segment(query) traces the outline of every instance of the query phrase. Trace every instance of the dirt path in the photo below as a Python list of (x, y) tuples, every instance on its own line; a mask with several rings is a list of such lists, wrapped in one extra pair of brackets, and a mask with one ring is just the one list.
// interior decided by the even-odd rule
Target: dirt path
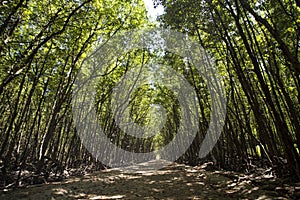
[[(215, 171), (213, 172), (207, 171), (203, 167), (192, 167), (184, 165), (173, 164), (160, 170), (152, 171), (151, 168), (135, 170), (135, 173), (124, 172), (117, 169), (107, 170), (77, 178), (70, 178), (62, 182), (33, 186), (26, 188), (20, 188), (15, 190), (0, 194), (0, 199), (49, 199), (53, 200), (58, 199), (288, 199), (286, 196), (270, 190), (273, 187), (268, 186), (268, 190), (257, 186), (247, 178), (235, 174), (222, 171)], [(272, 185), (271, 179), (270, 184)]]

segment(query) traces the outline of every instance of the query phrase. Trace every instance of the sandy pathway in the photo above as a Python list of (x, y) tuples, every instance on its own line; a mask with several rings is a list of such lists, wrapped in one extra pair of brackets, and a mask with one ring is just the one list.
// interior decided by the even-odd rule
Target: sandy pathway
[(76, 178), (71, 178), (59, 183), (53, 183), (33, 186), (26, 188), (20, 188), (15, 190), (0, 194), (0, 199), (49, 199), (53, 200), (58, 199), (288, 199), (283, 197), (279, 198), (278, 193), (260, 188), (252, 184), (250, 180), (240, 181), (233, 179), (234, 175), (226, 176), (226, 172), (220, 171), (211, 172), (207, 171), (201, 167), (192, 167), (184, 165), (173, 164), (160, 170), (152, 171), (151, 167), (138, 169), (132, 168), (135, 173), (130, 173), (114, 169), (107, 170), (91, 174)]

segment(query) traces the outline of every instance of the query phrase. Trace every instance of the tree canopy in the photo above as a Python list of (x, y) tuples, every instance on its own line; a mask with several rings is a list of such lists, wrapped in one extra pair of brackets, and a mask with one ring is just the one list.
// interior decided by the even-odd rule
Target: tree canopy
[[(142, 138), (130, 136), (118, 126), (110, 103), (115, 100), (114, 87), (128, 71), (156, 62), (168, 66), (184, 77), (193, 88), (197, 96), (197, 112), (199, 116), (199, 129), (195, 138), (185, 153), (176, 161), (192, 165), (196, 165), (208, 160), (213, 161), (216, 166), (230, 170), (249, 171), (256, 165), (273, 167), (279, 176), (288, 174), (300, 179), (300, 62), (299, 57), (300, 35), (300, 4), (298, 0), (251, 1), (241, 0), (156, 0), (155, 4), (164, 6), (164, 14), (158, 17), (160, 26), (183, 33), (197, 41), (214, 60), (214, 65), (224, 80), (227, 98), (227, 114), (222, 133), (214, 149), (204, 158), (200, 159), (198, 154), (211, 120), (212, 100), (207, 83), (192, 63), (171, 52), (161, 52), (149, 49), (136, 49), (119, 56), (107, 69), (97, 85), (95, 103), (99, 123), (106, 132), (112, 143), (128, 151), (137, 152), (150, 152), (161, 148), (172, 140), (179, 128), (182, 109), (175, 93), (166, 87), (155, 83), (155, 77), (152, 83), (145, 84), (135, 90), (129, 98), (129, 114), (132, 121), (141, 126), (158, 126), (161, 122), (160, 114), (166, 116), (162, 128), (153, 136)], [(82, 144), (73, 120), (72, 111), (72, 95), (75, 79), (84, 61), (90, 54), (120, 31), (133, 30), (137, 28), (156, 26), (147, 19), (146, 11), (143, 0), (89, 0), (79, 1), (75, 0), (47, 1), (16, 0), (2, 2), (0, 6), (0, 115), (0, 139), (1, 182), (5, 185), (15, 182), (20, 179), (22, 170), (28, 170), (47, 178), (50, 173), (62, 174), (64, 169), (94, 164), (100, 169), (104, 166)], [(13, 171), (18, 171), (18, 177), (10, 178)], [(159, 67), (149, 72), (149, 77), (153, 71), (163, 70)]]

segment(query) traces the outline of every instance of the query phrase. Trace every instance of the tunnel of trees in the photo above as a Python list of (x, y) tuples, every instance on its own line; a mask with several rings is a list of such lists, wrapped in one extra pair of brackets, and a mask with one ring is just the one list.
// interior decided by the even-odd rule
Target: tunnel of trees
[[(273, 168), (279, 176), (291, 176), (295, 179), (300, 179), (300, 64), (299, 57), (300, 35), (300, 0), (156, 0), (155, 5), (164, 5), (164, 14), (159, 17), (160, 26), (186, 34), (200, 44), (214, 59), (214, 65), (224, 78), (227, 99), (225, 124), (218, 142), (213, 149), (205, 158), (199, 159), (198, 153), (211, 119), (211, 98), (205, 81), (193, 66), (174, 53), (166, 52), (162, 54), (146, 49), (133, 50), (120, 56), (101, 77), (97, 88), (95, 101), (99, 122), (113, 143), (127, 151), (148, 152), (161, 148), (172, 140), (178, 128), (181, 109), (175, 94), (165, 86), (146, 84), (133, 91), (130, 101), (130, 115), (133, 121), (142, 126), (150, 125), (154, 126), (158, 119), (151, 119), (151, 112), (156, 112), (155, 104), (161, 104), (165, 109), (165, 124), (156, 136), (140, 139), (127, 136), (117, 125), (112, 115), (110, 108), (114, 86), (128, 70), (155, 61), (170, 67), (185, 78), (194, 89), (198, 98), (199, 129), (193, 142), (177, 162), (195, 165), (210, 161), (217, 167), (228, 170), (245, 171), (252, 170), (256, 166)], [(50, 1), (14, 0), (1, 2), (0, 9), (0, 138), (0, 178), (1, 186), (18, 183), (24, 170), (47, 178), (50, 173), (60, 174), (66, 169), (93, 165), (97, 170), (106, 167), (86, 149), (77, 133), (72, 114), (72, 93), (76, 76), (85, 58), (97, 47), (121, 31), (157, 25), (148, 20), (143, 0), (54, 0)]]

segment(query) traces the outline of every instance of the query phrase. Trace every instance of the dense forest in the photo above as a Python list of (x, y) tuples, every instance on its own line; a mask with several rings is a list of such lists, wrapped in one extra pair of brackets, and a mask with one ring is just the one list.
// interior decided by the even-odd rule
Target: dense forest
[[(300, 61), (299, 57), (300, 39), (300, 0), (154, 0), (155, 6), (163, 6), (165, 12), (158, 17), (156, 22), (149, 20), (143, 0), (54, 0), (48, 1), (14, 0), (0, 2), (0, 138), (0, 187), (4, 188), (26, 184), (40, 183), (52, 176), (62, 177), (67, 169), (87, 169), (100, 170), (111, 166), (101, 162), (101, 155), (95, 156), (83, 142), (72, 113), (73, 97), (76, 79), (86, 60), (99, 48), (121, 32), (150, 27), (158, 27), (172, 30), (185, 35), (197, 42), (213, 60), (211, 64), (221, 77), (223, 82), (227, 100), (226, 107), (226, 116), (221, 134), (214, 148), (204, 157), (199, 157), (199, 151), (210, 124), (213, 101), (207, 81), (192, 62), (173, 52), (156, 51), (150, 48), (133, 49), (120, 55), (113, 60), (101, 75), (95, 89), (96, 93), (94, 101), (98, 121), (111, 143), (129, 152), (151, 152), (162, 148), (174, 139), (182, 121), (187, 120), (182, 114), (183, 110), (177, 93), (156, 81), (138, 86), (128, 99), (128, 117), (139, 126), (155, 127), (147, 132), (146, 136), (141, 138), (127, 134), (125, 128), (120, 127), (114, 115), (112, 103), (117, 99), (114, 88), (130, 70), (154, 63), (168, 66), (186, 80), (193, 89), (197, 97), (197, 107), (190, 107), (192, 113), (196, 112), (198, 116), (198, 130), (191, 144), (175, 162), (196, 166), (211, 161), (215, 168), (240, 172), (251, 172), (258, 168), (272, 169), (277, 177), (288, 177), (296, 181), (300, 179)], [(158, 67), (147, 72), (150, 77), (153, 71), (169, 71)], [(135, 84), (134, 78), (126, 83)], [(117, 48), (112, 50), (111, 54), (116, 54)], [(160, 122), (162, 114), (165, 120)]]

